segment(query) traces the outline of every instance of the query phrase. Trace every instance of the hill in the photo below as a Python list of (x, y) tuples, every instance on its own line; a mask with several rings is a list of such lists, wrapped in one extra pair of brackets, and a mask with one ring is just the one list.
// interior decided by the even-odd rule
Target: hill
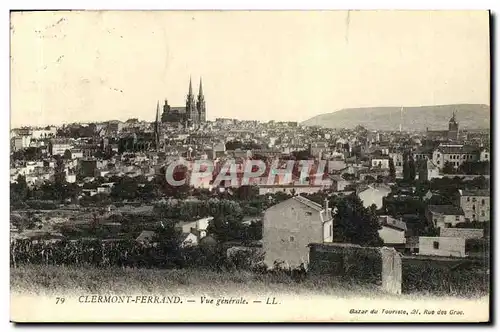
[[(459, 123), (459, 129), (486, 129), (490, 128), (490, 106), (482, 104), (452, 104), (450, 105), (422, 106), (416, 107), (404, 107), (402, 126), (403, 130), (410, 130), (425, 131), (427, 127), (430, 130), (446, 130), (448, 127), (448, 122), (454, 110), (456, 113), (456, 118)], [(307, 126), (320, 126), (328, 128), (346, 128), (351, 129), (359, 125), (371, 130), (399, 130), (401, 107), (370, 107), (366, 108), (348, 108), (339, 110), (331, 113), (318, 115), (301, 123)]]

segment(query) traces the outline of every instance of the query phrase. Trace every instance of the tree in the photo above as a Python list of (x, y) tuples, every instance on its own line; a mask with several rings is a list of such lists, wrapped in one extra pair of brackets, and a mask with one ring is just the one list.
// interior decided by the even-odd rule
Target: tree
[(452, 163), (447, 161), (447, 162), (444, 163), (443, 169), (443, 173), (446, 174), (453, 174), (455, 173), (455, 169)]
[(409, 162), (408, 153), (405, 152), (403, 155), (403, 178), (406, 182), (410, 180), (410, 167)]
[(389, 158), (389, 172), (391, 179), (395, 179), (396, 177), (396, 172), (393, 158)]
[(70, 150), (66, 149), (64, 153), (63, 158), (66, 160), (70, 160), (72, 158), (72, 154)]
[(157, 248), (161, 256), (157, 258), (160, 259), (163, 264), (165, 263), (165, 257), (167, 262), (174, 262), (179, 259), (180, 255), (181, 235), (182, 231), (175, 227), (175, 222), (169, 221), (162, 221), (159, 227), (156, 228), (152, 241), (158, 244)]
[(336, 205), (337, 211), (334, 217), (334, 242), (340, 242), (358, 244), (364, 246), (381, 246), (383, 242), (378, 233), (378, 230), (381, 229), (376, 212), (376, 206), (373, 205), (369, 208), (365, 208), (361, 200), (355, 195), (350, 195), (337, 201)]
[(408, 160), (408, 164), (409, 172), (408, 170), (409, 180), (410, 182), (414, 182), (415, 181), (416, 173), (416, 165), (412, 155), (410, 153)]
[(465, 162), (461, 164), (458, 168), (459, 173), (474, 175), (489, 175), (490, 173), (490, 162), (488, 161), (482, 161), (477, 162), (471, 161), (465, 161)]

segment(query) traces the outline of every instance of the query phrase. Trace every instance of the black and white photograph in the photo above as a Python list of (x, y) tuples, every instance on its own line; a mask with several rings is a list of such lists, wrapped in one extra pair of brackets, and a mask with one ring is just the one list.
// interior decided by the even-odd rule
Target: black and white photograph
[(58, 322), (114, 323), (279, 322), (312, 323), (422, 322), (485, 323), (490, 321), (491, 256), (490, 243), (492, 133), (490, 123), (490, 12), (486, 10), (330, 10), (319, 11), (141, 10), (10, 11), (10, 320), (15, 323)]

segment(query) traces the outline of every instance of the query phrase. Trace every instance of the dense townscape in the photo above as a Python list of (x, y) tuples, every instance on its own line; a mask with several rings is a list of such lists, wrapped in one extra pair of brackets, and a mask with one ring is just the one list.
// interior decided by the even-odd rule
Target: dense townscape
[[(454, 112), (441, 131), (419, 132), (400, 127), (390, 131), (369, 130), (363, 127), (331, 129), (292, 122), (261, 122), (222, 118), (209, 121), (201, 79), (196, 97), (190, 80), (185, 106), (169, 106), (168, 100), (151, 107), (151, 121), (132, 120), (67, 124), (57, 126), (16, 128), (11, 130), (10, 200), (11, 204), (11, 266), (27, 264), (115, 266), (176, 268), (208, 266), (221, 270), (249, 268), (255, 271), (275, 267), (292, 269), (297, 277), (313, 266), (311, 250), (337, 243), (366, 247), (390, 247), (401, 253), (404, 261), (412, 261), (410, 269), (403, 264), (403, 279), (413, 278), (413, 284), (421, 283), (430, 266), (444, 268), (449, 278), (459, 266), (461, 276), (471, 274), (462, 283), (469, 284), (472, 277), (487, 283), (490, 211), (490, 131), (471, 128), (460, 128), (460, 120)], [(251, 181), (245, 181), (245, 164), (249, 161), (261, 161), (266, 167)], [(192, 165), (197, 161), (204, 161), (212, 166), (202, 181), (193, 181), (196, 172)], [(222, 181), (215, 180), (226, 173), (227, 162), (234, 174)], [(305, 174), (299, 164), (308, 160), (312, 166)], [(176, 185), (167, 180), (170, 175), (182, 185)]]

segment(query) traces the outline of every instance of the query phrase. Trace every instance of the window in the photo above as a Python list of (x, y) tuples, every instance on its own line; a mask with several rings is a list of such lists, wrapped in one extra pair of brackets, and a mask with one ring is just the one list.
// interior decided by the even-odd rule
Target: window
[(466, 159), (467, 156), (465, 155), (463, 155), (463, 159)]
[(445, 223), (445, 228), (449, 228), (453, 226), (452, 225), (451, 223)]
[(484, 217), (485, 216), (485, 212), (483, 211), (481, 211), (481, 216)]
[(483, 205), (485, 205), (485, 201), (483, 198), (481, 201), (481, 205), (485, 206)]
[(437, 157), (438, 158), (440, 158), (440, 154), (438, 152)]
[(476, 208), (475, 204), (473, 204), (472, 208), (475, 212)]
[(470, 197), (467, 197), (467, 202), (470, 202)]
[(312, 212), (306, 212), (307, 217), (308, 216), (311, 216), (312, 214)]
[(433, 244), (433, 248), (435, 249), (439, 249), (439, 242), (438, 241), (434, 241)]
[(441, 164), (440, 163), (439, 159), (438, 161), (437, 159), (437, 165)]
[(473, 221), (477, 220), (476, 219), (476, 215), (474, 213), (472, 216)]
[(455, 221), (459, 221), (460, 219), (461, 218), (457, 215), (456, 217), (455, 215)]
[(474, 196), (472, 199), (473, 202), (476, 202), (476, 198)]
[(485, 154), (485, 159), (489, 158), (488, 157), (488, 154)]
[(290, 236), (289, 239), (290, 242), (294, 242), (295, 239), (294, 236)]

